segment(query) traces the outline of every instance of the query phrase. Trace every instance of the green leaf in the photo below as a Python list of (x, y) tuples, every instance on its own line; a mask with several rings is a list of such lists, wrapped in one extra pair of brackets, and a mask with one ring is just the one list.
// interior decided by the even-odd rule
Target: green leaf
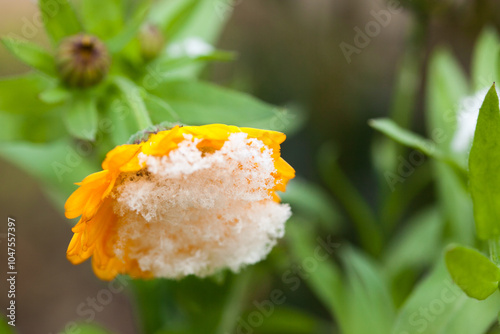
[(72, 98), (74, 99), (69, 100), (63, 114), (64, 119), (68, 132), (73, 136), (81, 139), (93, 141), (97, 132), (98, 116), (96, 101), (94, 97), (90, 94), (80, 94)]
[(138, 130), (142, 130), (152, 125), (153, 125), (151, 120), (147, 109), (142, 96), (141, 88), (135, 85), (135, 83), (124, 77), (115, 77), (114, 82), (121, 92), (123, 99), (127, 104), (135, 118)]
[(144, 101), (147, 109), (150, 113), (153, 124), (159, 124), (163, 122), (179, 122), (180, 118), (177, 112), (164, 100), (154, 95), (150, 94), (146, 94)]
[(122, 1), (118, 0), (108, 0), (104, 1), (98, 0), (86, 0), (81, 2), (81, 10), (83, 22), (87, 32), (91, 33), (105, 40), (110, 38), (118, 34), (122, 28), (124, 23), (123, 14)]
[(45, 28), (54, 45), (58, 45), (63, 38), (82, 32), (82, 28), (78, 18), (72, 6), (68, 0), (60, 0), (56, 1), (50, 0), (39, 0), (39, 6), (42, 16)]
[(92, 324), (77, 324), (77, 325), (69, 330), (68, 330), (63, 334), (71, 334), (75, 333), (82, 334), (110, 334), (110, 332), (104, 329), (99, 326)]
[(430, 136), (445, 152), (450, 150), (450, 143), (454, 135), (456, 129), (457, 115), (459, 102), (468, 95), (468, 89), (466, 77), (459, 65), (453, 56), (449, 51), (443, 49), (439, 49), (432, 55), (429, 66), (429, 75), (427, 88), (428, 128), (428, 132)]
[(491, 27), (486, 27), (481, 33), (475, 46), (472, 58), (472, 76), (473, 86), (475, 90), (480, 90), (491, 85), (494, 82), (498, 81), (498, 68), (497, 61), (500, 50), (500, 40), (495, 28)]
[(3, 37), (2, 42), (6, 48), (19, 59), (28, 65), (49, 75), (53, 76), (57, 75), (53, 56), (51, 55), (36, 44), (26, 41), (22, 40), (18, 40), (14, 38), (10, 37)]
[(72, 192), (78, 188), (73, 183), (79, 182), (90, 174), (100, 169), (98, 162), (95, 165), (90, 162), (89, 156), (92, 152), (93, 147), (83, 150), (81, 146), (75, 146), (72, 141), (65, 139), (49, 143), (39, 144), (24, 142), (0, 143), (0, 156), (16, 165), (37, 179), (46, 187), (42, 188), (49, 193), (56, 202), (61, 212), (63, 211), (63, 205), (65, 201)]
[(248, 296), (252, 276), (252, 272), (248, 269), (242, 273), (235, 276), (227, 295), (224, 307), (221, 313), (220, 319), (215, 332), (217, 334), (225, 334), (231, 332), (235, 327), (244, 305), (245, 300)]
[(5, 334), (14, 334), (13, 330), (11, 330), (15, 327), (9, 326), (7, 322), (11, 320), (4, 318), (4, 315), (1, 315), (0, 318), (0, 333)]
[(28, 141), (41, 143), (54, 140), (64, 136), (67, 134), (63, 123), (60, 116), (60, 110), (56, 109), (43, 114), (27, 115), (13, 114), (5, 113), (0, 111), (0, 124), (2, 124), (3, 129), (0, 133), (0, 141)]
[(64, 87), (57, 85), (56, 86), (49, 88), (41, 93), (39, 95), (40, 100), (41, 100), (46, 103), (51, 104), (57, 104), (68, 100), (71, 96), (73, 94)]
[(494, 84), (486, 96), (479, 113), (472, 147), (469, 158), (470, 189), (472, 197), (474, 209), (474, 216), (476, 224), (476, 231), (479, 238), (484, 240), (493, 238), (500, 235), (500, 174), (498, 173), (500, 166), (500, 114), (499, 101)]
[(382, 248), (384, 236), (382, 234), (381, 225), (372, 209), (359, 192), (353, 185), (338, 164), (336, 157), (337, 155), (335, 147), (331, 143), (327, 143), (322, 146), (318, 155), (318, 165), (320, 170), (320, 174), (348, 215), (355, 228), (363, 248), (372, 254), (378, 255)]
[[(420, 270), (433, 263), (435, 258), (440, 254), (440, 241), (443, 225), (438, 208), (429, 208), (423, 210), (413, 217), (410, 220), (400, 234), (394, 238), (394, 242), (390, 244), (386, 251), (384, 258), (385, 267), (384, 271), (389, 275), (393, 277), (405, 270), (409, 268)], [(422, 247), (422, 240), (425, 240), (425, 247)], [(419, 248), (418, 252), (414, 251)]]
[(234, 4), (232, 0), (215, 3), (209, 0), (182, 0), (178, 1), (170, 1), (158, 2), (151, 14), (149, 20), (159, 26), (170, 41), (175, 42), (192, 37), (198, 37), (210, 44), (213, 44), (218, 36), (222, 27), (230, 16), (226, 14), (229, 14)]
[[(428, 132), (431, 139), (437, 143), (443, 152), (447, 152), (451, 156), (457, 158), (460, 166), (466, 167), (466, 156), (453, 151), (450, 144), (455, 135), (458, 106), (460, 102), (468, 93), (467, 81), (461, 68), (451, 53), (443, 49), (438, 49), (431, 57), (428, 72), (428, 80), (426, 94)], [(431, 161), (434, 171), (436, 183), (436, 188), (443, 216), (443, 220), (447, 222), (447, 229), (450, 233), (452, 240), (466, 244), (470, 244), (474, 240), (473, 229), (474, 229), (470, 196), (468, 190), (464, 185), (463, 175), (458, 175), (456, 169), (440, 161)]]
[(127, 143), (130, 137), (138, 131), (139, 129), (137, 125), (130, 109), (128, 106), (127, 102), (122, 99), (118, 99), (113, 101), (110, 112), (108, 114), (114, 126), (113, 130), (110, 134), (111, 139), (114, 146), (121, 145)]
[[(321, 321), (314, 316), (296, 309), (291, 308), (284, 306), (276, 306), (271, 315), (263, 321), (262, 325), (258, 327), (258, 334), (274, 334), (278, 333), (295, 334), (327, 333), (326, 330), (320, 332)], [(243, 319), (247, 319), (251, 312), (243, 316)]]
[(274, 130), (290, 133), (297, 129), (300, 124), (298, 117), (287, 110), (278, 108), (258, 100), (248, 95), (207, 83), (194, 81), (170, 81), (161, 83), (150, 92), (167, 101), (172, 108), (178, 113), (183, 123), (193, 125), (198, 125), (214, 123), (221, 123), (240, 126), (244, 126)]
[[(159, 58), (148, 66), (148, 72), (143, 81), (145, 88), (152, 89), (162, 81), (166, 80), (181, 79), (190, 79), (192, 76), (192, 71), (193, 65), (197, 65), (216, 61), (225, 62), (234, 60), (236, 58), (236, 54), (232, 52), (214, 50), (203, 54), (195, 55), (185, 55), (183, 54), (175, 57), (171, 56), (164, 56)], [(183, 47), (180, 44), (179, 47)]]
[[(150, 21), (158, 25), (168, 39), (170, 44), (181, 42), (187, 39), (200, 39), (206, 43), (214, 45), (219, 35), (231, 12), (235, 2), (233, 0), (217, 2), (210, 0), (181, 0), (177, 1), (168, 1), (158, 2), (155, 8), (151, 12)], [(199, 74), (202, 68), (201, 64), (194, 64), (183, 70), (183, 76), (193, 77)]]
[(393, 121), (389, 119), (374, 119), (369, 121), (369, 125), (373, 128), (383, 133), (397, 142), (420, 151), (429, 156), (448, 164), (456, 173), (461, 179), (461, 181), (465, 188), (467, 184), (467, 171), (451, 158), (441, 151), (441, 150), (433, 141), (420, 137), (420, 136), (409, 131), (401, 128)]
[(485, 256), (477, 250), (461, 246), (455, 245), (448, 249), (445, 256), (446, 264), (449, 272), (455, 283), (470, 297), (480, 300), (484, 300), (494, 293), (498, 288), (498, 284), (500, 280), (500, 269)]
[(422, 333), (431, 334), (484, 334), (495, 321), (500, 307), (500, 294), (496, 293), (485, 301), (480, 302), (466, 296), (460, 288), (453, 283), (446, 269), (442, 255), (438, 261), (431, 273), (414, 289), (399, 312), (391, 334), (418, 334)]
[(383, 118), (379, 119), (373, 119), (369, 121), (369, 125), (373, 128), (381, 132), (390, 138), (403, 145), (419, 150), (429, 156), (439, 159), (443, 159), (443, 154), (437, 146), (436, 143), (431, 140), (426, 139), (414, 133), (400, 127), (391, 119)]
[[(341, 256), (347, 274), (344, 281), (344, 288), (346, 291), (346, 303), (349, 328), (345, 333), (360, 334), (366, 333), (381, 334), (389, 333), (395, 318), (395, 312), (394, 307), (389, 290), (389, 285), (378, 264), (374, 262), (364, 255), (352, 248), (348, 248)], [(363, 314), (363, 321), (359, 321), (359, 314)]]
[[(311, 289), (316, 296), (331, 313), (336, 319), (342, 332), (349, 333), (346, 329), (348, 328), (348, 311), (345, 306), (347, 303), (347, 298), (340, 270), (336, 264), (328, 257), (333, 257), (338, 245), (334, 243), (331, 236), (317, 238), (311, 229), (309, 222), (294, 215), (287, 223), (286, 238), (293, 256), (300, 264), (303, 259), (310, 258), (315, 259), (316, 266), (315, 270), (310, 271), (305, 282)], [(323, 248), (324, 252), (329, 255), (327, 258), (316, 258), (317, 248)], [(321, 240), (321, 244), (316, 244), (315, 240)], [(325, 250), (324, 245), (327, 245)]]
[(7, 78), (0, 80), (0, 110), (7, 113), (31, 115), (34, 114), (41, 114), (53, 108), (43, 103), (42, 104), (39, 96), (40, 93), (45, 90), (53, 84), (54, 82), (37, 73), (32, 73), (30, 74)]
[(151, 5), (151, 0), (146, 0), (148, 1), (139, 2), (133, 12), (130, 18), (127, 19), (127, 23), (123, 29), (116, 35), (106, 41), (106, 43), (111, 53), (117, 53), (121, 51), (137, 34), (139, 29), (144, 22), (150, 9)]

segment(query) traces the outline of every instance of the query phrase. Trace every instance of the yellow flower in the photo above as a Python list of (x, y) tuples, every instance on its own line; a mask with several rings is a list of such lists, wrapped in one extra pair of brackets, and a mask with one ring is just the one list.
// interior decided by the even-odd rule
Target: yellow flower
[(226, 267), (237, 272), (242, 266), (258, 262), (265, 257), (284, 232), (284, 224), (291, 214), (289, 206), (281, 203), (275, 191), (284, 191), (288, 181), (294, 177), (295, 171), (280, 156), (280, 145), (285, 139), (285, 135), (278, 132), (215, 124), (214, 125), (177, 127), (151, 135), (147, 141), (137, 144), (119, 146), (110, 151), (102, 164), (103, 170), (86, 177), (67, 201), (65, 207), (67, 218), (82, 217), (72, 230), (74, 234), (67, 251), (67, 258), (76, 265), (91, 257), (95, 275), (104, 280), (110, 280), (119, 274), (128, 274), (135, 278), (167, 277), (178, 278), (191, 274), (206, 276)]

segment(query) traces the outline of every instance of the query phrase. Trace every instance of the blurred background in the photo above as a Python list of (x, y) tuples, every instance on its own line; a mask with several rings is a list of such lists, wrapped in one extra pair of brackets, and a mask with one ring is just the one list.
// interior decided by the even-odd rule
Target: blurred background
[[(374, 19), (372, 12), (387, 9), (387, 1), (376, 0), (237, 0), (233, 7), (234, 11), (218, 43), (220, 49), (236, 51), (239, 56), (235, 62), (210, 65), (203, 75), (208, 80), (247, 92), (265, 101), (279, 106), (300, 105), (307, 117), (306, 126), (287, 140), (283, 148), (283, 156), (297, 171), (299, 175), (321, 185), (322, 181), (317, 172), (317, 153), (324, 142), (333, 142), (337, 148), (340, 165), (354, 184), (372, 205), (376, 206), (380, 189), (373, 174), (371, 142), (375, 132), (367, 126), (367, 120), (390, 114), (396, 72), (405, 54), (414, 49), (422, 72), (418, 82), (419, 97), (411, 115), (411, 128), (417, 132), (424, 133), (423, 96), (428, 54), (438, 45), (448, 45), (465, 69), (469, 68), (472, 48), (481, 29), (486, 25), (500, 26), (500, 2), (493, 0), (417, 0), (402, 2), (404, 9), (391, 16), (388, 24), (347, 60), (340, 46), (343, 42), (355, 46), (356, 28), (364, 29), (366, 24)], [(67, 322), (80, 320), (75, 311), (79, 304), (96, 295), (107, 284), (96, 279), (88, 263), (75, 267), (65, 259), (65, 251), (72, 234), (68, 222), (43, 194), (35, 180), (9, 163), (0, 159), (0, 203), (3, 221), (8, 215), (17, 219), (18, 279), (17, 283), (18, 333), (60, 333)], [(116, 333), (138, 333), (129, 296), (120, 292), (103, 311), (97, 313), (95, 320)], [(37, 10), (35, 0), (0, 0), (0, 35), (20, 34)], [(27, 72), (28, 68), (13, 58), (4, 48), (0, 46), (0, 77)], [(426, 189), (411, 207), (417, 208), (432, 199), (432, 189)], [(327, 319), (329, 314), (318, 304), (299, 306)], [(43, 28), (35, 27), (33, 42), (48, 44)], [(310, 292), (303, 285), (297, 293), (307, 296)], [(1, 251), (0, 263), (6, 263), (6, 252)], [(0, 309), (6, 308), (5, 299), (2, 295)], [(6, 224), (0, 224), (0, 234), (5, 233)], [(5, 238), (0, 238), (0, 247), (5, 248)], [(0, 275), (3, 287), (5, 280), (3, 271)], [(349, 238), (350, 232), (348, 228), (344, 237)]]

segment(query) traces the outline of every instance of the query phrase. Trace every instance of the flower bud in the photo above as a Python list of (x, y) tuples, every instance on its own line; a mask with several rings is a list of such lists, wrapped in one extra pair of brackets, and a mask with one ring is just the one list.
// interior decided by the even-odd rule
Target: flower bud
[(106, 75), (109, 69), (110, 63), (110, 58), (105, 44), (96, 37), (88, 34), (80, 34), (66, 38), (62, 41), (58, 48), (56, 56), (56, 64), (60, 75), (63, 82), (71, 87), (78, 87), (82, 88), (91, 86), (100, 82)]
[(139, 38), (141, 55), (145, 61), (149, 61), (157, 57), (162, 51), (165, 45), (165, 40), (161, 32), (158, 27), (152, 24), (145, 24), (141, 29), (139, 34)]

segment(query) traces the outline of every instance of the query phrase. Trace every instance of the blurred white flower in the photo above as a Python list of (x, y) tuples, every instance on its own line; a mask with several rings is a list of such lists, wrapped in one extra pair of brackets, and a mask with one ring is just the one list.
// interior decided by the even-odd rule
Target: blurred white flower
[[(490, 88), (485, 89), (481, 90), (476, 93), (461, 100), (457, 114), (457, 128), (453, 139), (451, 143), (452, 149), (457, 152), (465, 152), (470, 150), (474, 136), (475, 129), (480, 108)], [(500, 93), (500, 92), (497, 88), (497, 93)]]
[(169, 48), (168, 46), (167, 52), (173, 57), (178, 57), (187, 56), (193, 58), (200, 56), (206, 55), (214, 51), (214, 47), (206, 42), (202, 39), (198, 37), (191, 37), (186, 39), (181, 42), (173, 44)]

